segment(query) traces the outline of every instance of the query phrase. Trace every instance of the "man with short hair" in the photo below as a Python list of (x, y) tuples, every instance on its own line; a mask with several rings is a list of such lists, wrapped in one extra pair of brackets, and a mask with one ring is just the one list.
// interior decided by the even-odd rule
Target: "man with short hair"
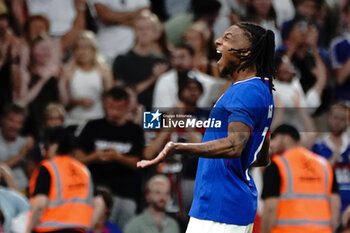
[(124, 233), (141, 233), (145, 232), (150, 233), (180, 233), (179, 227), (176, 221), (166, 215), (165, 208), (167, 203), (170, 199), (170, 183), (167, 177), (160, 175), (156, 175), (149, 180), (146, 185), (146, 199), (148, 206), (143, 213), (135, 217), (128, 222), (124, 229)]
[(141, 159), (144, 146), (144, 133), (142, 128), (134, 123), (127, 120), (127, 115), (129, 108), (129, 96), (123, 87), (115, 87), (105, 93), (103, 98), (106, 116), (105, 118), (89, 121), (79, 137), (79, 148), (76, 152), (78, 159), (87, 165), (91, 172), (94, 183), (98, 186), (106, 186), (111, 190), (114, 196), (114, 206), (111, 211), (110, 219), (122, 228), (127, 220), (135, 215), (137, 204), (141, 195), (141, 177), (139, 171), (136, 170), (136, 162)]
[(0, 162), (3, 162), (11, 168), (17, 185), (20, 190), (24, 190), (28, 185), (28, 180), (24, 168), (25, 163), (25, 159), (27, 155), (31, 150), (33, 148), (34, 142), (33, 138), (29, 136), (27, 137), (20, 136), (20, 131), (22, 128), (24, 121), (26, 117), (26, 113), (25, 109), (17, 105), (13, 104), (8, 104), (4, 109), (3, 115), (1, 120), (0, 137)]
[(309, 233), (316, 232), (331, 233), (337, 225), (340, 203), (337, 184), (331, 167), (327, 160), (299, 145), (300, 138), (300, 134), (293, 126), (287, 125), (279, 125), (271, 135), (271, 141), (270, 148), (273, 155), (271, 164), (265, 170), (263, 180), (264, 182), (262, 194), (262, 199), (264, 199), (264, 205), (261, 228), (261, 233), (274, 233), (297, 232)]

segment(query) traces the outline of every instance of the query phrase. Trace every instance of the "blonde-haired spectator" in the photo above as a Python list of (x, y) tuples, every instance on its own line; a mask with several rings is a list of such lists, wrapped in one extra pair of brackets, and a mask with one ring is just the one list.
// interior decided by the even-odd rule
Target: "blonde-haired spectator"
[(66, 122), (69, 125), (77, 125), (82, 124), (89, 120), (100, 118), (104, 116), (103, 110), (102, 97), (103, 92), (112, 87), (112, 73), (99, 54), (94, 33), (90, 31), (82, 31), (75, 40), (73, 48), (73, 54), (71, 60), (64, 67), (60, 88), (64, 94), (61, 97), (61, 102), (67, 107), (68, 111)]
[(50, 103), (46, 108), (44, 114), (44, 123), (45, 127), (51, 127), (62, 126), (64, 122), (65, 118), (66, 112), (63, 106), (63, 105), (56, 103)]

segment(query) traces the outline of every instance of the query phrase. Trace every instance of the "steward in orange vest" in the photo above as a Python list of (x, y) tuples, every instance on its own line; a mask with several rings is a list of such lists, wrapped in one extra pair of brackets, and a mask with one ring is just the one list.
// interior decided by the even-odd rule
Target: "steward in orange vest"
[(332, 168), (327, 160), (302, 147), (298, 147), (287, 150), (282, 156), (273, 156), (272, 159), (277, 165), (281, 180), (280, 194), (277, 211), (276, 222), (271, 232), (273, 233), (300, 232), (317, 232), (332, 233), (331, 222), (331, 209), (329, 200), (332, 192), (333, 176)]
[(93, 210), (92, 204), (93, 200), (93, 187), (90, 174), (87, 168), (83, 164), (67, 155), (70, 149), (70, 135), (62, 128), (54, 128), (46, 131), (45, 146), (47, 159), (42, 161), (39, 168), (34, 172), (30, 180), (30, 188), (32, 210), (30, 216), (27, 229), (27, 233), (34, 232), (86, 232), (91, 226)]
[[(299, 138), (298, 133), (295, 129), (290, 126), (282, 125), (272, 134), (271, 147), (273, 149), (279, 148), (275, 152), (282, 154), (273, 156), (271, 165), (265, 170), (264, 177), (264, 184), (262, 196), (264, 200), (264, 209), (263, 213), (261, 233), (331, 233), (334, 219), (332, 217), (332, 193), (338, 193), (338, 190), (333, 175), (333, 171), (327, 160), (298, 145)], [(339, 195), (336, 194), (336, 199), (339, 203)]]

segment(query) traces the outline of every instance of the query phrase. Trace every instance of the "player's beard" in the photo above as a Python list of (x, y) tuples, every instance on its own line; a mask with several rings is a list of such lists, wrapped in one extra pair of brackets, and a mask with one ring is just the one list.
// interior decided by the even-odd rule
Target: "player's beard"
[(233, 61), (229, 61), (229, 62), (222, 70), (220, 74), (220, 77), (227, 77), (232, 78), (234, 73), (238, 68), (240, 64), (234, 63)]

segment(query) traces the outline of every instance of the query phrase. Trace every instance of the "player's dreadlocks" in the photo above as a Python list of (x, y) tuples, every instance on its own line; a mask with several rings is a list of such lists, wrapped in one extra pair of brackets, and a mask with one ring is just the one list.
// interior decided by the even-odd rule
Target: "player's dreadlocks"
[(236, 24), (239, 27), (245, 31), (245, 33), (251, 44), (251, 47), (248, 49), (239, 50), (233, 49), (231, 50), (240, 53), (244, 53), (250, 51), (247, 55), (239, 55), (239, 57), (243, 63), (239, 68), (238, 71), (243, 70), (247, 68), (255, 65), (257, 70), (257, 76), (261, 78), (263, 82), (266, 76), (269, 80), (270, 91), (274, 90), (273, 85), (273, 78), (275, 78), (274, 55), (275, 51), (275, 47), (274, 34), (271, 30), (267, 30), (255, 24), (245, 22), (241, 22)]

